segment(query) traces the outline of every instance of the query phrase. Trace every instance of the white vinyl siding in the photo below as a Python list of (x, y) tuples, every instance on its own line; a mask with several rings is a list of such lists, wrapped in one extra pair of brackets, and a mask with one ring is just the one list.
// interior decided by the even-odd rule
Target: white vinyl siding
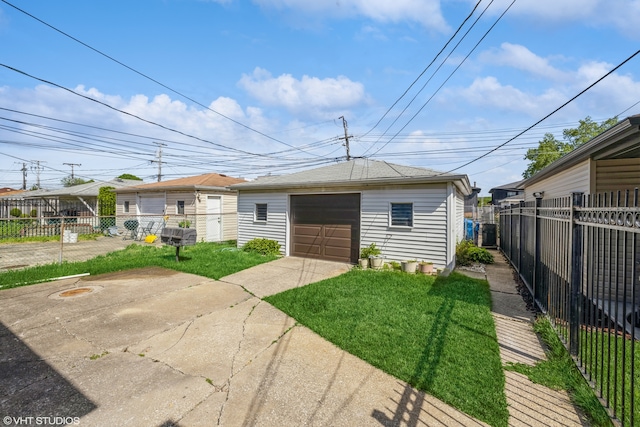
[[(445, 185), (435, 185), (424, 188), (370, 190), (362, 192), (361, 211), (361, 248), (375, 242), (387, 261), (399, 261), (414, 259), (434, 262), (436, 267), (443, 268), (448, 264), (446, 258), (447, 232), (447, 216), (446, 201), (447, 191)], [(389, 201), (396, 203), (413, 203), (413, 227), (390, 227), (389, 212)]]
[[(288, 195), (284, 193), (241, 193), (238, 196), (238, 235), (237, 239), (239, 247), (243, 246), (248, 241), (255, 238), (265, 238), (277, 241), (281, 246), (281, 252), (283, 255), (288, 253), (287, 248), (287, 227)], [(259, 222), (254, 220), (255, 208), (256, 204), (267, 204), (268, 209), (266, 222)]]
[[(135, 214), (136, 195), (133, 193), (125, 193), (116, 195), (117, 200), (116, 203), (116, 216), (131, 214)], [(125, 201), (128, 202), (130, 207), (129, 212), (124, 212), (124, 207)]]
[(591, 160), (586, 160), (581, 163), (563, 171), (557, 173), (550, 177), (534, 183), (525, 188), (525, 201), (535, 200), (534, 193), (539, 192), (544, 192), (544, 199), (556, 198), (569, 195), (573, 192), (582, 192), (585, 194), (590, 194), (590, 176), (591, 170), (590, 166)]
[(456, 224), (455, 222), (456, 230), (456, 244), (464, 239), (465, 230), (464, 229), (464, 198), (463, 194), (456, 189), (456, 209), (455, 218)]

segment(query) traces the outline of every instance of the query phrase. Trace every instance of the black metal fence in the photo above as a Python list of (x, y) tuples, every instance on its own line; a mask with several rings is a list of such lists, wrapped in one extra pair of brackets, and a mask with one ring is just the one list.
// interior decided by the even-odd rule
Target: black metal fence
[(500, 210), (500, 248), (510, 261), (533, 296), (539, 308), (548, 315), (576, 363), (611, 413), (625, 426), (638, 426), (640, 417), (640, 201), (637, 188), (634, 193), (610, 193), (593, 196), (584, 196), (579, 192), (563, 198), (525, 202)]

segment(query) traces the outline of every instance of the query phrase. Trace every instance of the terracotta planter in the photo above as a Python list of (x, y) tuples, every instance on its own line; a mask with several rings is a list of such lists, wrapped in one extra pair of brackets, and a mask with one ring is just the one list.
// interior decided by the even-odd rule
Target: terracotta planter
[(424, 274), (429, 275), (433, 274), (434, 270), (433, 264), (419, 264), (419, 268), (420, 272)]
[(359, 264), (360, 266), (363, 270), (368, 268), (369, 264), (369, 259), (367, 258), (362, 258), (360, 259), (359, 260)]
[(401, 263), (401, 267), (403, 272), (411, 273), (415, 273), (417, 268), (418, 263), (415, 261), (402, 261)]

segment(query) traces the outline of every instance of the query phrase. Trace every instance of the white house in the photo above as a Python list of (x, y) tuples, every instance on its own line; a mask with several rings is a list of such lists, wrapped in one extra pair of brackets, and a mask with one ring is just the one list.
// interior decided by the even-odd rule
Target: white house
[[(119, 221), (118, 226), (122, 226), (128, 218), (138, 220), (143, 227), (150, 221), (159, 224), (167, 218), (166, 226), (176, 227), (182, 222), (189, 222), (191, 228), (196, 228), (198, 241), (216, 242), (236, 239), (237, 223), (236, 207), (237, 203), (237, 192), (229, 189), (229, 185), (243, 182), (245, 180), (215, 173), (201, 175), (117, 189), (116, 212)], [(159, 232), (154, 224), (152, 231)]]
[(455, 244), (464, 238), (464, 196), (471, 194), (471, 187), (467, 176), (446, 174), (432, 170), (363, 159), (359, 159), (282, 176), (270, 176), (231, 186), (238, 194), (238, 246), (254, 238), (267, 238), (279, 241), (283, 255), (319, 258), (356, 263), (361, 249), (374, 242), (387, 260), (401, 261), (411, 259), (430, 261), (437, 267), (452, 269), (455, 265)]

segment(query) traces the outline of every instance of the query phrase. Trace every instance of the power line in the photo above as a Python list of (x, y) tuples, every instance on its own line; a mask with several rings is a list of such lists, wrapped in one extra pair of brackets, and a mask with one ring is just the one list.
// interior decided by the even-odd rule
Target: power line
[[(367, 149), (364, 154), (374, 147), (379, 141), (397, 122), (413, 103), (435, 76), (454, 52), (455, 52), (460, 45), (466, 38), (470, 32), (484, 15), (493, 2), (492, 0), (490, 2), (467, 30), (463, 36), (443, 60), (440, 64), (427, 80), (388, 127), (385, 130), (378, 140)], [(462, 63), (450, 74), (449, 78), (457, 71), (462, 64)], [(400, 132), (416, 117), (414, 116), (409, 121), (399, 132)], [(442, 86), (432, 95), (427, 102), (427, 104), (439, 90)], [(418, 114), (424, 106), (418, 111)], [(447, 79), (442, 85), (448, 81)], [(396, 134), (392, 139), (398, 135)], [(467, 56), (470, 55), (471, 51)]]
[(638, 50), (594, 82), (557, 108), (515, 136), (482, 155), (456, 168), (450, 170), (442, 174), (447, 174), (453, 172), (471, 164), (485, 157), (501, 148), (533, 128), (556, 113), (592, 88), (600, 82), (620, 68), (640, 53), (640, 50)]
[(382, 150), (392, 140), (414, 120), (417, 116), (426, 106), (440, 90), (466, 61), (469, 57), (493, 29), (504, 16), (508, 12), (515, 2), (517, 0), (513, 0), (510, 4), (485, 33), (478, 41), (465, 57), (455, 68), (449, 75), (445, 80), (436, 90), (431, 96), (420, 108), (407, 122), (404, 126), (381, 147), (373, 154), (375, 154)]
[(297, 150), (304, 151), (292, 145), (264, 133), (223, 114), (174, 89), (147, 75), (131, 67), (103, 52), (74, 37), (42, 20), (20, 8), (5, 0), (1, 0), (6, 4), (37, 21), (57, 32), (67, 37), (91, 50), (108, 59), (147, 79), (176, 94), (206, 109), (250, 131), (276, 142)]
[(428, 65), (423, 70), (418, 76), (391, 106), (387, 110), (383, 115), (370, 130), (366, 132), (363, 136), (367, 135), (372, 131), (373, 131), (395, 106), (409, 91), (425, 73), (431, 66), (454, 38), (456, 37), (458, 33), (475, 12), (482, 0), (479, 0), (469, 14), (463, 21), (458, 28), (441, 49), (434, 57)]

